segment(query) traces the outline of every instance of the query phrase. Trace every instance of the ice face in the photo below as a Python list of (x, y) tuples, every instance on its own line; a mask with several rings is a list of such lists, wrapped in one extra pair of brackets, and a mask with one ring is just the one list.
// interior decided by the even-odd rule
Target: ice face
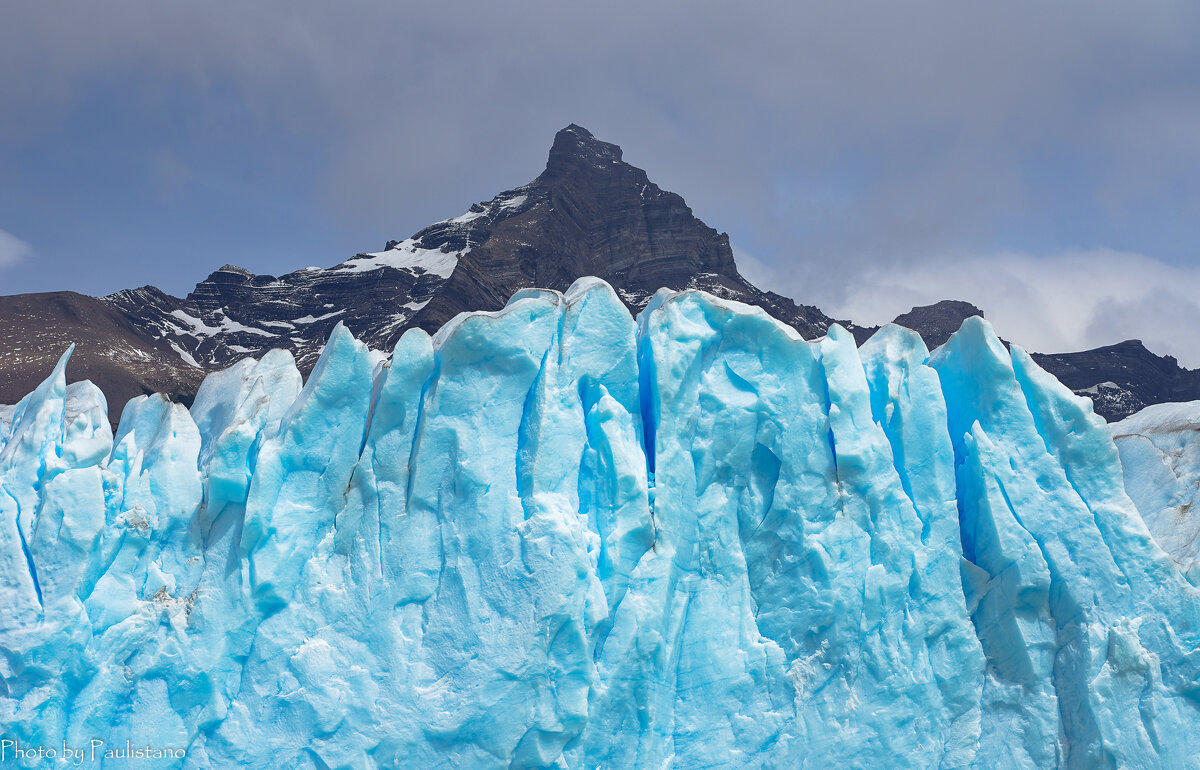
[(65, 358), (41, 387), (8, 412), (0, 439), (0, 662), (3, 733), (28, 745), (146, 745), (181, 749), (183, 767), (473, 767), (1188, 766), (1200, 752), (1199, 593), (1156, 543), (1125, 492), (1119, 455), (1102, 421), (1018, 349), (1006, 350), (986, 323), (974, 318), (932, 357), (915, 333), (887, 326), (860, 349), (840, 326), (811, 343), (757, 309), (697, 292), (659, 293), (635, 323), (608, 284), (585, 278), (565, 293), (523, 290), (500, 312), (461, 315), (432, 338), (417, 329), (404, 334), (386, 364), (339, 325), (306, 384), (282, 351), (208, 377), (190, 410), (156, 395), (130, 401), (114, 439), (98, 389), (65, 383)]
[(1195, 654), (1200, 603), (1177, 566), (1157, 547), (1123, 489), (1118, 456), (1102, 420), (1091, 412), (1090, 404), (1071, 395), (1017, 346), (1006, 352), (986, 322), (975, 317), (933, 357), (946, 394), (950, 428), (960, 468), (959, 495), (964, 554), (985, 573), (975, 581), (978, 606), (973, 619), (989, 663), (985, 680), (983, 751), (1015, 765), (1141, 766), (1152, 756), (1163, 766), (1187, 766), (1197, 752), (1195, 685), (1200, 672)]
[(1185, 567), (1193, 584), (1200, 584), (1200, 439), (1200, 401), (1154, 405), (1109, 427), (1120, 455), (1126, 489), (1141, 513), (1155, 539), (1174, 559)]

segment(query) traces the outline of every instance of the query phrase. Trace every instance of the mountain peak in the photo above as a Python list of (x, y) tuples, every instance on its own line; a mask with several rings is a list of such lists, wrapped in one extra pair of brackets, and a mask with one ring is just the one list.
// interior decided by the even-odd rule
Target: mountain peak
[(617, 145), (599, 140), (587, 129), (572, 123), (557, 133), (550, 151), (544, 176), (554, 177), (583, 169), (601, 169), (622, 163), (622, 149)]
[(588, 140), (594, 140), (595, 138), (593, 134), (587, 129), (575, 123), (571, 123), (566, 127), (558, 132), (558, 134), (563, 134), (565, 133), (578, 135)]
[[(0, 402), (16, 402), (38, 384), (69, 342), (79, 343), (68, 375), (90, 377), (117, 404), (143, 393), (166, 390), (184, 401), (194, 394), (203, 374), (280, 347), (291, 351), (302, 371), (310, 370), (330, 333), (339, 322), (377, 350), (391, 350), (406, 330), (417, 326), (432, 334), (462, 311), (499, 310), (518, 291), (535, 287), (565, 291), (581, 276), (596, 276), (610, 283), (632, 314), (640, 312), (658, 289), (700, 289), (718, 297), (758, 306), (810, 339), (825, 334), (833, 320), (817, 309), (755, 287), (738, 272), (727, 236), (701, 222), (678, 194), (661, 189), (644, 170), (624, 161), (620, 146), (600, 140), (579, 124), (571, 124), (556, 133), (545, 170), (531, 182), (471, 206), (466, 213), (430, 225), (408, 238), (388, 241), (383, 252), (357, 255), (329, 269), (305, 268), (277, 277), (255, 274), (239, 266), (225, 264), (180, 299), (151, 286), (123, 290), (100, 299), (64, 294), (0, 297), (0, 344)], [(1098, 414), (1116, 420), (1151, 402), (1200, 399), (1200, 371), (1181, 369), (1173, 358), (1153, 355), (1137, 340), (1091, 351), (1037, 357), (1037, 362), (1074, 390), (1092, 397)], [(967, 317), (983, 313), (967, 302), (945, 301), (911, 310), (894, 321), (919, 332), (931, 349), (941, 344)], [(861, 344), (875, 330), (841, 321)], [(35, 355), (21, 343), (37, 339)]]

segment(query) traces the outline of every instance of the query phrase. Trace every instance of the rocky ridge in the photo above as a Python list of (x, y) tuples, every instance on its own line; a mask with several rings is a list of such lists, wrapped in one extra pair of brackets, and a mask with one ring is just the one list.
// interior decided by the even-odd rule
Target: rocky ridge
[[(158, 391), (188, 403), (205, 374), (280, 347), (291, 352), (307, 374), (326, 339), (339, 322), (374, 349), (390, 350), (405, 330), (416, 326), (432, 333), (462, 311), (499, 309), (518, 290), (534, 287), (563, 291), (581, 276), (597, 276), (611, 284), (630, 311), (639, 312), (659, 288), (697, 289), (759, 307), (811, 339), (824, 335), (834, 320), (819, 310), (754, 286), (738, 272), (728, 237), (697, 219), (682, 197), (653, 183), (643, 170), (624, 162), (620, 146), (602, 141), (580, 126), (571, 125), (556, 134), (544, 171), (531, 182), (471, 206), (465, 213), (425, 228), (407, 239), (389, 241), (380, 252), (360, 253), (331, 268), (309, 267), (276, 277), (225, 264), (181, 299), (148, 285), (97, 299), (67, 292), (0, 297), (0, 403), (15, 403), (39, 382), (68, 344), (77, 343), (68, 379), (95, 381), (117, 408), (133, 396)], [(1111, 420), (1124, 417), (1149, 403), (1200, 398), (1200, 373), (1180, 368), (1173, 358), (1156, 356), (1134, 341), (1091, 352), (1037, 356), (1037, 361), (1075, 391), (1093, 397), (1097, 412)], [(983, 313), (969, 303), (946, 301), (905, 313), (895, 321), (919, 332), (931, 348), (943, 343), (965, 318)], [(876, 330), (840, 320), (860, 344)]]

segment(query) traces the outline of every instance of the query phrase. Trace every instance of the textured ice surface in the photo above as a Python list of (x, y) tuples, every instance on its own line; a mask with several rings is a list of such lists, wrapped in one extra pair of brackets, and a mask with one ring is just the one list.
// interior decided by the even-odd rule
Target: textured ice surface
[(695, 292), (659, 293), (636, 322), (606, 283), (583, 279), (568, 292), (522, 291), (501, 312), (461, 315), (433, 337), (410, 330), (386, 363), (338, 326), (306, 384), (282, 351), (208, 377), (190, 410), (154, 395), (129, 402), (114, 441), (98, 389), (64, 385), (65, 358), (42, 386), (8, 413), (0, 435), (0, 712), (4, 735), (24, 746), (131, 745), (183, 748), (182, 767), (1190, 767), (1200, 752), (1200, 594), (1156, 543), (1124, 491), (1118, 453), (1102, 420), (1016, 348), (1007, 352), (984, 321), (973, 319), (931, 358), (917, 334), (887, 326), (859, 350), (840, 327), (810, 343), (760, 310)]
[(1200, 401), (1153, 405), (1109, 427), (1122, 461), (1126, 489), (1143, 516), (1155, 538), (1172, 557), (1187, 568), (1194, 583), (1200, 583)]

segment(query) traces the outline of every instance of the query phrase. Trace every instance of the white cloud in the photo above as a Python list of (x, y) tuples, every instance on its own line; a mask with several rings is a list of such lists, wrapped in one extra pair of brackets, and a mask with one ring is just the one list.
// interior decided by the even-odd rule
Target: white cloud
[[(188, 125), (215, 127), (198, 153), (190, 140), (154, 149), (154, 183), (174, 190), (211, 157), (236, 157), (249, 177), (280, 181), (280, 199), (292, 200), (295, 179), (313, 181), (298, 194), (366, 241), (403, 236), (538, 173), (554, 130), (575, 121), (623, 148), (660, 185), (683, 194), (700, 218), (752, 247), (738, 262), (752, 282), (857, 321), (885, 321), (914, 305), (956, 296), (982, 305), (1004, 335), (1035, 350), (1070, 350), (1139, 336), (1152, 348), (1198, 365), (1197, 268), (1173, 267), (1140, 255), (1100, 251), (1053, 254), (1071, 243), (1111, 243), (1193, 265), (1200, 200), (1193, 182), (1200, 170), (1197, 27), (1200, 5), (1164, 0), (1138, 4), (1046, 3), (967, 4), (944, 1), (825, 3), (708, 4), (700, 12), (680, 13), (681, 4), (614, 0), (603, 8), (561, 3), (396, 4), (373, 0), (340, 4), (285, 0), (245, 4), (74, 1), (64, 19), (62, 4), (16, 3), (0, 27), (0, 104), (0, 143), (16, 145), (54, 129), (77, 108), (118, 90), (116, 103), (158, 104), (163, 92), (186, 97)], [(79, 256), (64, 246), (95, 234), (56, 217), (50, 230), (23, 229), (61, 276)], [(295, 173), (278, 175), (266, 161), (278, 136), (311, 150), (288, 155)], [(277, 273), (302, 266), (285, 250), (246, 267)], [(40, 167), (9, 185), (62, 183)], [(122, 179), (103, 179), (100, 188), (139, 204)], [(233, 135), (257, 137), (263, 148), (220, 140)], [(193, 226), (210, 230), (200, 197)], [(156, 232), (134, 246), (157, 255)], [(81, 120), (80, 154), (95, 132)], [(170, 280), (157, 266), (137, 282)], [(227, 232), (267, 227), (258, 216)], [(1001, 247), (1053, 255), (1046, 258), (995, 251)], [(690, 45), (719, 36), (721, 47)], [(141, 125), (137, 113), (116, 117)]]
[(0, 229), (0, 269), (12, 266), (24, 260), (32, 255), (33, 251), (30, 245), (8, 232)]
[[(683, 193), (701, 218), (754, 242), (763, 260), (850, 250), (879, 243), (922, 251), (932, 242), (978, 243), (995, 232), (1069, 229), (1061, 242), (1122, 242), (1162, 254), (1163, 247), (1146, 241), (1161, 229), (1147, 211), (1183, 226), (1182, 242), (1191, 243), (1200, 203), (1191, 192), (1200, 158), (1195, 122), (1197, 49), (1193, 40), (1200, 7), (1166, 0), (1138, 4), (1046, 3), (963, 4), (948, 1), (827, 3), (706, 4), (683, 14), (678, 3), (610, 2), (602, 9), (567, 2), (412, 4), (267, 0), (254, 4), (113, 2), (16, 3), (0, 28), (0, 103), (17, 106), (0, 115), (0, 138), (34, 135), (102, 81), (153, 100), (157, 88), (187, 94), (194, 124), (244, 109), (264, 137), (302, 135), (315, 145), (308, 174), (350, 222), (383, 226), (402, 236), (508, 184), (521, 184), (538, 172), (554, 130), (574, 121), (619, 144), (663, 186)], [(1095, 230), (1108, 224), (1140, 226), (1145, 240), (1118, 240)], [(694, 46), (686, 42), (716, 38), (722, 46)], [(1141, 198), (1164, 189), (1161, 206)]]
[(1200, 268), (1173, 266), (1143, 255), (1106, 250), (1071, 251), (1044, 257), (1013, 253), (955, 255), (869, 270), (852, 283), (843, 302), (824, 309), (832, 315), (879, 325), (917, 305), (929, 304), (942, 299), (962, 299), (981, 307), (1001, 336), (1036, 352), (1061, 352), (1088, 349), (1132, 338), (1141, 339), (1154, 353), (1174, 355), (1184, 366), (1200, 367)]
[(777, 277), (772, 267), (759, 258), (739, 247), (737, 243), (731, 242), (730, 246), (733, 253), (738, 270), (742, 276), (756, 286), (772, 291), (773, 282)]

